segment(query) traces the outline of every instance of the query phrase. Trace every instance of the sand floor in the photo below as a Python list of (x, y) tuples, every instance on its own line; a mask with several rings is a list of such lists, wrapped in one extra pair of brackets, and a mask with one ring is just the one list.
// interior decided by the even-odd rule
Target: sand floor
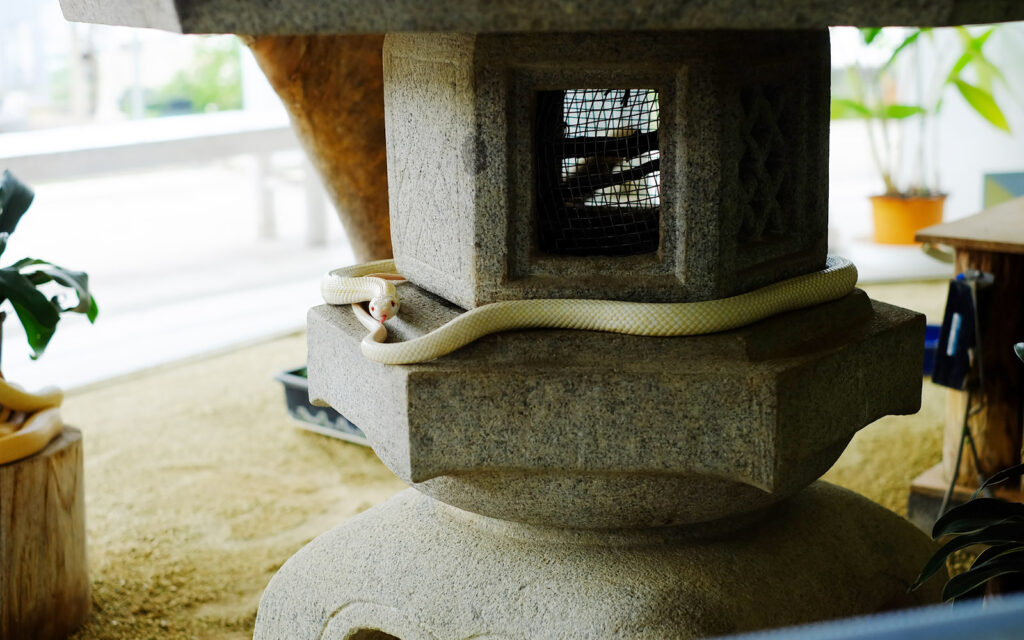
[(272, 373), (304, 363), (306, 342), (300, 334), (213, 358), (149, 372), (70, 396), (65, 403), (65, 419), (84, 430), (88, 545), (94, 604), (88, 623), (75, 637), (79, 639), (250, 639), (259, 597), (273, 573), (294, 552), (322, 532), (404, 488), (368, 449), (296, 429), (284, 409), (283, 393)]
[[(89, 555), (94, 607), (76, 639), (191, 639), (238, 640), (251, 637), (258, 598), (272, 575), (288, 557), (318, 534), (394, 494), (403, 487), (368, 449), (296, 429), (285, 411), (282, 391), (272, 374), (301, 364), (305, 358), (304, 335), (295, 335), (210, 358), (150, 371), (71, 394), (65, 402), (65, 418), (84, 432)], [(925, 409), (915, 417), (886, 417), (863, 430), (825, 478), (858, 491), (899, 513), (904, 510), (910, 478), (939, 460), (944, 391), (925, 382)], [(936, 314), (946, 287), (904, 287), (888, 285), (869, 291), (874, 296), (895, 301)]]

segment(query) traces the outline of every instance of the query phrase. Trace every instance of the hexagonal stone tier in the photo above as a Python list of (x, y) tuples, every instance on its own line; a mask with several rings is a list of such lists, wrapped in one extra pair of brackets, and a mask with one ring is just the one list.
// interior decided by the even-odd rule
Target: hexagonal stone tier
[[(884, 415), (913, 413), (919, 409), (924, 320), (920, 314), (871, 300), (859, 290), (836, 302), (780, 315), (737, 330), (700, 337), (658, 338), (563, 330), (516, 331), (490, 335), (448, 356), (420, 365), (390, 366), (368, 361), (358, 349), (366, 332), (347, 307), (319, 306), (308, 313), (310, 398), (336, 408), (364, 430), (377, 453), (395, 474), (423, 492), (452, 505), (492, 517), (532, 523), (585, 528), (637, 527), (702, 523), (708, 530), (729, 526), (808, 485), (830, 467), (857, 430)], [(401, 287), (402, 315), (388, 325), (394, 339), (410, 339), (436, 328), (462, 310), (407, 283)]]

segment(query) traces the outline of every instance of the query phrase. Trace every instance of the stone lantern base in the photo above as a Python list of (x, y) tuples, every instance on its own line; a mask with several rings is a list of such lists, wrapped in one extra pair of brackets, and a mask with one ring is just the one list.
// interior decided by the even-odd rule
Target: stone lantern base
[(724, 538), (694, 539), (678, 528), (625, 531), (571, 530), (525, 525), (487, 518), (454, 508), (410, 489), (317, 538), (284, 564), (264, 593), (256, 623), (255, 639), (382, 639), (421, 640), (475, 638), (696, 638), (875, 612), (938, 601), (941, 580), (934, 579), (919, 592), (906, 592), (935, 546), (906, 520), (854, 493), (820, 481), (778, 507), (768, 518)]

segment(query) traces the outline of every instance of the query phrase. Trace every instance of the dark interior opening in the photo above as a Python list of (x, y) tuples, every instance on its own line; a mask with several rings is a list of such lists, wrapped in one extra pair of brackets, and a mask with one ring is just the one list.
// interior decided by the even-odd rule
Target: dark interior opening
[(567, 89), (538, 92), (536, 119), (536, 203), (539, 250), (546, 254), (590, 256), (594, 255), (619, 256), (642, 254), (657, 251), (660, 238), (660, 206), (661, 202), (658, 92), (650, 89)]

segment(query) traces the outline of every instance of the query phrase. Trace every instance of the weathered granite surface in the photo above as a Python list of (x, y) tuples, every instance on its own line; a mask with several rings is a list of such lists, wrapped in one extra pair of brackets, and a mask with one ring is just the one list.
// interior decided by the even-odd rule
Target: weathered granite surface
[(315, 539), (280, 568), (263, 595), (256, 621), (255, 640), (379, 638), (371, 629), (402, 640), (490, 638), (630, 638), (687, 639), (856, 615), (938, 601), (941, 579), (932, 579), (921, 592), (905, 593), (935, 545), (907, 521), (852, 492), (819, 481), (779, 507), (766, 520), (723, 539), (698, 542), (672, 531), (584, 532), (517, 525), (462, 512), (408, 490)]
[[(874, 301), (858, 291), (839, 301), (777, 316), (737, 330), (699, 337), (653, 338), (568, 330), (513, 331), (491, 335), (433, 362), (403, 366), (383, 365), (363, 358), (358, 344), (367, 333), (347, 307), (316, 306), (308, 315), (310, 398), (337, 408), (365, 432), (378, 455), (396, 475), (422, 491), (458, 507), (499, 518), (572, 527), (638, 527), (711, 521), (760, 509), (805, 487), (828, 469), (857, 430), (884, 415), (912, 413), (919, 409), (924, 322), (922, 315)], [(441, 325), (462, 311), (410, 284), (399, 285), (403, 313), (388, 325), (393, 338), (410, 339)]]
[(380, 33), (400, 31), (452, 32), (597, 31), (627, 28), (640, 30), (727, 29), (803, 29), (834, 25), (878, 26), (901, 25), (939, 26), (1024, 19), (1024, 6), (1016, 0), (775, 0), (525, 0), (485, 3), (480, 0), (330, 0), (290, 0), (271, 5), (250, 0), (60, 0), (67, 20), (155, 28), (188, 33), (233, 33), (263, 35), (326, 33)]
[[(384, 74), (392, 240), (397, 267), (412, 282), (467, 309), (498, 300), (533, 298), (587, 298), (659, 301), (693, 301), (725, 297), (823, 267), (826, 258), (829, 83), (829, 44), (827, 30), (791, 32), (746, 32), (489, 35), (389, 34), (384, 43)], [(538, 160), (533, 131), (538, 90), (575, 87), (626, 87), (659, 91), (660, 243), (655, 252), (622, 257), (553, 255), (539, 247), (537, 202)]]

